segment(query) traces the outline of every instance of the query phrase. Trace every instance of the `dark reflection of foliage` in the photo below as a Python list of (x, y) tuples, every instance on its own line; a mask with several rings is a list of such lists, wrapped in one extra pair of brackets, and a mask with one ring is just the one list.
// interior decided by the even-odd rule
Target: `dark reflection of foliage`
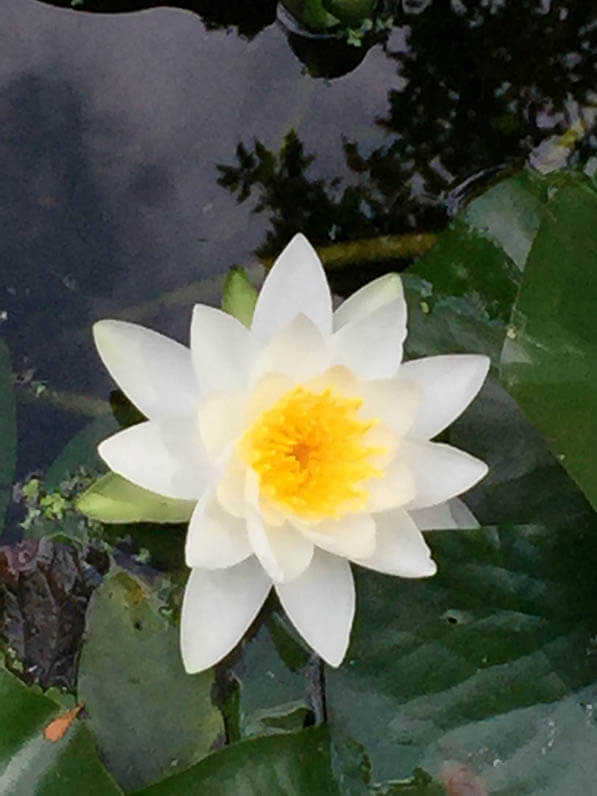
[(238, 166), (219, 165), (219, 184), (237, 194), (240, 202), (245, 201), (254, 191), (258, 197), (253, 212), (269, 212), (271, 228), (258, 254), (266, 256), (276, 254), (298, 229), (305, 233), (314, 244), (323, 245), (335, 240), (342, 241), (406, 231), (413, 226), (412, 210), (421, 224), (436, 226), (443, 224), (445, 220), (442, 209), (421, 207), (410, 195), (410, 188), (401, 181), (399, 174), (377, 173), (377, 164), (361, 160), (354, 144), (344, 140), (344, 149), (348, 166), (358, 175), (356, 184), (342, 186), (340, 178), (328, 180), (309, 178), (308, 171), (316, 156), (305, 154), (304, 147), (295, 131), (289, 131), (278, 154), (271, 153), (258, 139), (250, 151), (240, 142), (236, 152)]
[[(520, 168), (532, 149), (551, 135), (565, 132), (579, 107), (589, 103), (594, 84), (594, 44), (597, 28), (591, 24), (597, 3), (553, 4), (546, 14), (537, 0), (483, 3), (483, 8), (437, 0), (419, 15), (398, 14), (406, 44), (392, 50), (392, 39), (384, 49), (397, 64), (399, 86), (389, 90), (389, 111), (376, 122), (388, 132), (388, 143), (364, 154), (368, 143), (342, 137), (350, 184), (342, 185), (339, 179), (326, 181), (310, 178), (308, 171), (315, 156), (307, 156), (296, 134), (290, 132), (277, 156), (256, 141), (252, 151), (239, 144), (236, 166), (220, 166), (220, 184), (237, 193), (241, 202), (254, 191), (258, 198), (255, 212), (268, 211), (272, 227), (261, 253), (273, 253), (299, 228), (320, 244), (366, 236), (436, 228), (444, 224), (451, 189), (478, 173), (481, 187), (491, 173)], [(596, 139), (587, 137), (579, 148), (585, 160), (595, 151)]]
[(597, 3), (552, 3), (548, 13), (540, 13), (541, 4), (535, 0), (486, 3), (483, 9), (468, 3), (469, 13), (455, 13), (449, 0), (436, 0), (423, 14), (410, 20), (407, 52), (388, 53), (396, 60), (404, 87), (389, 93), (389, 113), (380, 123), (401, 139), (401, 157), (412, 157), (433, 193), (438, 179), (428, 164), (439, 155), (443, 166), (456, 177), (474, 173), (491, 165), (524, 156), (548, 134), (538, 123), (545, 125), (548, 115), (553, 118), (553, 131), (562, 132), (571, 122), (566, 113), (566, 102), (573, 96), (581, 105), (587, 101), (587, 92), (594, 89), (594, 49), (596, 30), (589, 24), (597, 12)]
[(155, 2), (151, 0), (43, 0), (53, 5), (86, 12), (107, 13), (129, 12), (167, 5), (186, 9), (200, 15), (207, 29), (228, 29), (236, 26), (239, 34), (247, 38), (251, 38), (275, 21), (277, 0), (255, 0), (249, 3), (244, 0), (190, 0), (167, 3)]

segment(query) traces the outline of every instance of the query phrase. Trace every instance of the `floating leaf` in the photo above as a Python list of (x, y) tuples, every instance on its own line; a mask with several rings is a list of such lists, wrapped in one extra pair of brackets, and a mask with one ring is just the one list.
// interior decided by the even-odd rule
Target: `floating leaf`
[(83, 794), (91, 796), (116, 796), (123, 793), (99, 761), (90, 733), (81, 721), (73, 719), (60, 737), (51, 730), (52, 738), (45, 737), (49, 727), (55, 727), (63, 708), (51, 699), (36, 693), (0, 666), (0, 792), (5, 796), (23, 796), (28, 793), (37, 796), (66, 796), (70, 794)]
[(568, 175), (559, 175), (560, 184), (554, 182), (550, 200), (529, 257), (522, 286), (513, 313), (502, 356), (502, 375), (504, 383), (531, 419), (544, 434), (556, 456), (581, 487), (593, 506), (597, 509), (597, 412), (597, 224), (597, 194), (587, 181)]
[(106, 765), (125, 790), (137, 789), (195, 763), (208, 753), (223, 731), (222, 718), (210, 698), (214, 678), (212, 669), (192, 677), (184, 672), (180, 656), (179, 631), (172, 618), (172, 609), (158, 592), (132, 576), (120, 571), (108, 576), (93, 596), (89, 607), (87, 631), (80, 658), (78, 685), (78, 698), (85, 703), (89, 726), (94, 734)]
[(158, 523), (179, 523), (186, 522), (190, 519), (195, 503), (191, 501), (177, 500), (164, 497), (140, 487), (111, 472), (102, 477), (77, 499), (77, 509), (90, 518), (105, 523), (133, 523), (137, 522)]
[(465, 763), (491, 794), (592, 793), (594, 788), (594, 752), (597, 730), (591, 709), (597, 695), (594, 654), (597, 625), (597, 528), (594, 520), (591, 525), (562, 527), (526, 526), (435, 533), (427, 535), (440, 570), (435, 578), (413, 582), (356, 570), (359, 601), (348, 659), (340, 669), (326, 671), (327, 694), (332, 736), (338, 730), (353, 737), (367, 749), (373, 764), (373, 779), (401, 779), (420, 766), (440, 779), (446, 762)]
[(235, 317), (246, 326), (250, 328), (257, 299), (257, 291), (248, 276), (244, 268), (240, 267), (233, 267), (228, 272), (224, 285), (222, 299), (222, 309)]
[(118, 431), (120, 427), (113, 415), (107, 415), (98, 418), (87, 425), (77, 434), (73, 437), (50, 466), (44, 478), (44, 486), (48, 492), (59, 491), (62, 482), (69, 479), (83, 468), (92, 474), (105, 468), (97, 453), (97, 445), (105, 438)]
[(328, 796), (338, 796), (342, 792), (333, 777), (330, 762), (330, 742), (327, 728), (322, 726), (295, 733), (265, 737), (239, 742), (217, 752), (186, 771), (147, 788), (140, 792), (137, 796), (194, 796), (201, 793), (223, 796), (262, 796), (314, 796), (319, 793)]

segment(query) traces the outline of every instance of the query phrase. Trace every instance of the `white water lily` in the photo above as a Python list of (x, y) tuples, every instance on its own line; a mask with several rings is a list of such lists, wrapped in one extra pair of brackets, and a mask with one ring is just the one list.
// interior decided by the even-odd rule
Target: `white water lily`
[(346, 653), (355, 607), (354, 583), (349, 562), (404, 578), (429, 577), (437, 571), (421, 531), (475, 525), (473, 517), (455, 497), (476, 484), (487, 472), (486, 464), (449, 445), (430, 441), (464, 410), (482, 386), (490, 362), (482, 355), (436, 356), (402, 363), (402, 346), (406, 333), (406, 305), (398, 275), (383, 276), (356, 292), (333, 313), (331, 295), (319, 257), (303, 235), (297, 235), (282, 253), (262, 285), (250, 330), (225, 312), (200, 304), (193, 309), (190, 349), (155, 332), (130, 323), (106, 320), (94, 325), (95, 340), (102, 360), (119, 386), (148, 419), (101, 442), (98, 452), (112, 470), (138, 485), (167, 497), (197, 501), (186, 537), (186, 561), (191, 570), (182, 606), (181, 647), (185, 669), (194, 673), (215, 664), (235, 646), (257, 614), (273, 585), (285, 612), (307, 643), (327, 662), (337, 667)]

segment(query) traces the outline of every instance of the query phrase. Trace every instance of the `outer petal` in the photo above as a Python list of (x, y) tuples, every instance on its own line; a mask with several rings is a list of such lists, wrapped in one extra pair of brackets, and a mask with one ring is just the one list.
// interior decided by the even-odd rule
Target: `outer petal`
[(270, 526), (265, 524), (259, 509), (258, 481), (253, 471), (247, 469), (247, 529), (249, 542), (253, 551), (272, 580), (279, 583), (289, 582), (301, 575), (310, 564), (313, 554), (313, 543), (289, 524)]
[(242, 323), (232, 316), (218, 309), (199, 304), (194, 307), (191, 328), (191, 350), (193, 364), (198, 382), (201, 386), (202, 394), (207, 396), (214, 392), (227, 392), (245, 389), (247, 384), (248, 376), (253, 359), (255, 345), (250, 332)]
[[(346, 324), (365, 317), (385, 304), (396, 299), (404, 297), (401, 279), (397, 273), (389, 273), (372, 281), (357, 291), (344, 301), (334, 313), (333, 322), (334, 330), (337, 330)], [(404, 310), (406, 318), (406, 304)]]
[(257, 560), (251, 557), (231, 568), (215, 570), (192, 569), (186, 587), (181, 612), (181, 649), (184, 667), (188, 673), (197, 673), (217, 663), (235, 646), (258, 613), (271, 587), (271, 582)]
[(406, 335), (406, 313), (404, 299), (400, 298), (389, 302), (375, 310), (365, 317), (345, 325), (333, 334), (331, 345), (331, 363), (348, 366), (360, 379), (378, 379), (394, 376), (402, 359), (402, 345)]
[(198, 499), (209, 487), (212, 474), (210, 465), (202, 449), (197, 424), (190, 420), (170, 420), (161, 422), (146, 422), (133, 426), (106, 439), (98, 447), (99, 454), (112, 470), (132, 482), (149, 490), (168, 497), (190, 500)]
[(419, 509), (437, 505), (468, 490), (486, 475), (488, 469), (485, 463), (456, 448), (441, 443), (423, 442), (404, 439), (400, 451), (401, 457), (410, 470), (415, 482), (415, 496), (407, 505), (408, 509)]
[(375, 550), (372, 556), (365, 560), (355, 562), (365, 567), (389, 574), (412, 578), (426, 577), (435, 574), (437, 568), (431, 557), (430, 552), (419, 529), (406, 511), (400, 509), (389, 512), (385, 512), (376, 516), (377, 530), (377, 541)]
[(473, 514), (463, 501), (457, 498), (453, 498), (445, 503), (419, 510), (409, 511), (409, 513), (421, 531), (432, 530), (457, 529), (473, 529), (478, 528), (479, 524)]
[(312, 563), (303, 575), (289, 583), (276, 585), (277, 594), (286, 613), (304, 639), (327, 663), (335, 667), (340, 666), (348, 645), (355, 607), (355, 590), (350, 566), (346, 560), (317, 549), (314, 554)]
[(479, 391), (487, 374), (490, 363), (489, 357), (482, 355), (465, 354), (461, 355), (446, 355), (430, 357), (409, 361), (400, 367), (398, 378), (418, 383), (422, 394), (422, 399), (409, 436), (429, 439), (437, 435), (462, 413)]
[(324, 335), (330, 334), (332, 327), (332, 306), (331, 295), (325, 274), (318, 256), (312, 246), (302, 234), (297, 234), (289, 243), (275, 262), (264, 283), (258, 298), (253, 318), (251, 330), (260, 339), (266, 341), (274, 334), (288, 325), (301, 312), (311, 319)]
[(244, 521), (231, 516), (223, 510), (211, 492), (202, 498), (196, 506), (190, 521), (186, 540), (185, 553), (187, 566), (214, 569), (231, 567), (247, 558), (252, 554)]
[(114, 380), (137, 408), (150, 419), (155, 420), (194, 415), (198, 403), (199, 392), (194, 373), (189, 349), (177, 342), (139, 325), (117, 320), (102, 320), (93, 325), (94, 338), (100, 357)]
[(369, 557), (374, 552), (376, 541), (376, 526), (374, 518), (368, 514), (354, 514), (335, 521), (329, 520), (312, 527), (302, 523), (297, 523), (297, 526), (304, 535), (320, 548), (339, 556), (350, 559), (357, 559)]
[(329, 363), (329, 354), (321, 332), (311, 319), (301, 313), (294, 318), (286, 327), (275, 334), (268, 345), (256, 359), (251, 375), (251, 382), (254, 384), (264, 376), (270, 373), (279, 373), (289, 376), (296, 382), (308, 379), (326, 369)]

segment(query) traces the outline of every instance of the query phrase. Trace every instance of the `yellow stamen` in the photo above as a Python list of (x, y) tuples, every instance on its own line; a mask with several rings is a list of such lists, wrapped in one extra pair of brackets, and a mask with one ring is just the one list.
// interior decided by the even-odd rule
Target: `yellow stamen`
[(378, 423), (377, 419), (363, 420), (356, 415), (363, 402), (361, 398), (343, 396), (329, 388), (322, 392), (313, 392), (301, 386), (297, 386), (285, 394), (269, 409), (264, 412), (242, 438), (240, 444), (241, 457), (255, 470), (260, 479), (262, 493), (280, 508), (306, 519), (339, 518), (347, 513), (361, 510), (366, 507), (368, 494), (363, 482), (372, 477), (381, 477), (383, 472), (371, 464), (371, 457), (385, 451), (367, 444), (367, 433)]

